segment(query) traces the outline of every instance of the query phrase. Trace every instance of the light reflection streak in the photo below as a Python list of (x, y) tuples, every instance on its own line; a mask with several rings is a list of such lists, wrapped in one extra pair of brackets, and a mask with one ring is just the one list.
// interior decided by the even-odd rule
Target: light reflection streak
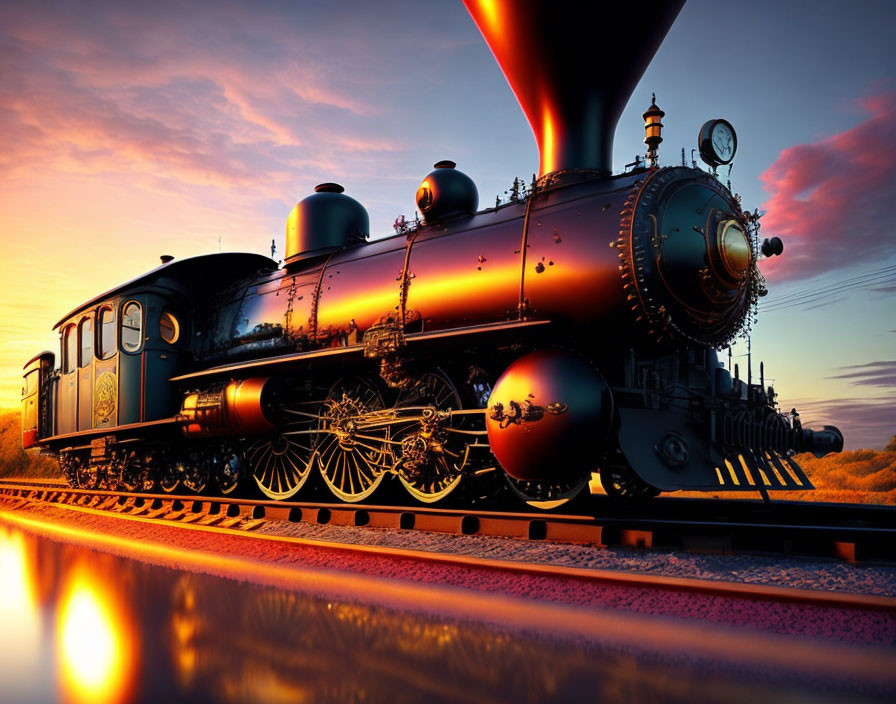
[(493, 0), (478, 0), (477, 4), (480, 8), (481, 14), (479, 15), (488, 25), (491, 33), (500, 36), (501, 32), (501, 25), (498, 4)]
[(14, 607), (18, 610), (31, 612), (36, 610), (36, 601), (33, 587), (26, 560), (26, 549), (24, 539), (21, 534), (0, 528), (0, 607), (7, 608)]
[(199, 629), (200, 618), (197, 613), (197, 607), (194, 581), (185, 576), (179, 579), (173, 590), (172, 605), (173, 603), (170, 631), (170, 647), (174, 656), (176, 670), (181, 686), (190, 687), (193, 683), (198, 664), (198, 660), (196, 644), (196, 634)]
[(0, 527), (0, 628), (2, 632), (0, 643), (0, 680), (3, 684), (3, 690), (0, 694), (0, 699), (7, 696), (17, 698), (16, 683), (34, 679), (41, 668), (41, 619), (31, 572), (27, 558), (29, 552), (23, 535)]
[(542, 138), (540, 142), (542, 149), (542, 163), (539, 170), (543, 173), (550, 173), (556, 170), (557, 166), (557, 157), (555, 151), (555, 140), (554, 123), (549, 103), (546, 98), (542, 107)]
[(135, 657), (133, 637), (127, 621), (114, 596), (82, 567), (77, 567), (74, 571), (63, 594), (58, 612), (57, 631), (57, 650), (64, 698), (72, 703), (117, 704), (128, 699), (132, 681)]

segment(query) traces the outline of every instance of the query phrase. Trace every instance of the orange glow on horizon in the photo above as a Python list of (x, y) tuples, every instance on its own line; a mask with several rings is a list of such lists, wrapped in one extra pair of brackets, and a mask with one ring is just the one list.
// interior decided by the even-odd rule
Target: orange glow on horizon
[(63, 693), (66, 700), (75, 703), (116, 704), (129, 700), (135, 660), (133, 636), (121, 610), (112, 595), (89, 576), (85, 569), (78, 569), (71, 579), (60, 603), (56, 632)]

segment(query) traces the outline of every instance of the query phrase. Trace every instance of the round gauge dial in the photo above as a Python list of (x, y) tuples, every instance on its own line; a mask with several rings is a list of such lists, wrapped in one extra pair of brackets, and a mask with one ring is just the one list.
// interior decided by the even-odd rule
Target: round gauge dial
[(704, 162), (714, 167), (730, 163), (734, 157), (737, 146), (736, 133), (730, 123), (723, 119), (715, 119), (706, 122), (701, 128), (698, 139), (698, 145), (701, 158)]

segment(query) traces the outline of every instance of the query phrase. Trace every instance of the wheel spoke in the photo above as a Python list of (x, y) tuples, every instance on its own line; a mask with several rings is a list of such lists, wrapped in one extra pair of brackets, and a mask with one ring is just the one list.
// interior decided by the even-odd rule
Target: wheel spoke
[(339, 499), (350, 502), (358, 501), (370, 495), (384, 478), (383, 467), (378, 464), (388, 453), (389, 427), (393, 420), (389, 412), (385, 411), (382, 396), (374, 383), (360, 377), (346, 377), (332, 386), (318, 416), (318, 466), (325, 483)]
[(271, 453), (265, 456), (265, 462), (263, 471), (263, 475), (265, 479), (273, 485), (273, 475), (275, 463), (274, 455)]
[(358, 457), (353, 455), (353, 462), (355, 466), (356, 474), (358, 478), (359, 484), (363, 484), (370, 481), (372, 478), (363, 471), (362, 466), (366, 461), (362, 455), (360, 463)]
[(358, 484), (360, 487), (360, 478), (355, 470), (355, 452), (353, 451), (346, 454), (345, 461), (345, 470), (349, 480), (349, 485), (352, 493), (355, 493), (356, 479)]
[[(401, 425), (394, 429), (393, 439), (400, 442), (400, 458), (397, 464), (400, 480), (410, 494), (422, 502), (430, 503), (440, 500), (452, 492), (460, 481), (467, 456), (465, 435), (480, 435), (479, 431), (457, 428), (456, 424), (463, 424), (464, 418), (456, 418), (453, 412), (462, 406), (459, 396), (448, 378), (440, 372), (430, 372), (423, 375), (403, 396), (395, 410), (399, 414), (413, 408), (420, 415), (400, 417)], [(465, 462), (454, 463), (461, 456)]]
[(318, 402), (296, 401), (275, 410), (285, 422), (276, 436), (254, 443), (246, 453), (249, 468), (259, 489), (268, 497), (277, 500), (289, 498), (300, 490), (310, 474), (311, 461), (316, 443), (317, 431), (313, 426), (320, 414), (304, 410), (310, 407), (319, 406)]
[(294, 416), (299, 416), (314, 420), (317, 420), (320, 416), (317, 414), (305, 411), (301, 411), (294, 409), (282, 409), (282, 412)]

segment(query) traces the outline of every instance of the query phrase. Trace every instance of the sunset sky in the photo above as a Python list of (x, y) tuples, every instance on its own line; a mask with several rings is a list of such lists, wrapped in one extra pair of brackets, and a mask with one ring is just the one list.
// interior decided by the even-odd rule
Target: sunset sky
[[(534, 140), (516, 100), (461, 1), (451, 2), (47, 2), (0, 2), (0, 408), (17, 408), (23, 362), (44, 348), (59, 351), (52, 325), (79, 302), (156, 266), (162, 253), (182, 258), (218, 250), (269, 253), (272, 237), (282, 258), (284, 223), (291, 207), (323, 181), (336, 181), (369, 209), (373, 236), (389, 235), (396, 215), (414, 216), (414, 190), (436, 161), (449, 158), (476, 181), (484, 208), (518, 176), (528, 179), (539, 164)], [(770, 285), (751, 339), (755, 370), (761, 358), (785, 408), (799, 408), (805, 421), (836, 424), (844, 431), (847, 448), (882, 447), (896, 431), (896, 64), (892, 50), (896, 2), (728, 2), (689, 0), (635, 91), (615, 133), (614, 168), (618, 171), (644, 150), (642, 115), (653, 91), (666, 114), (661, 164), (680, 163), (682, 146), (689, 156), (703, 121), (724, 116), (738, 131), (738, 150), (730, 180), (747, 208), (766, 210), (761, 233), (783, 237), (784, 255), (762, 265)], [(635, 42), (639, 28), (621, 27)]]

